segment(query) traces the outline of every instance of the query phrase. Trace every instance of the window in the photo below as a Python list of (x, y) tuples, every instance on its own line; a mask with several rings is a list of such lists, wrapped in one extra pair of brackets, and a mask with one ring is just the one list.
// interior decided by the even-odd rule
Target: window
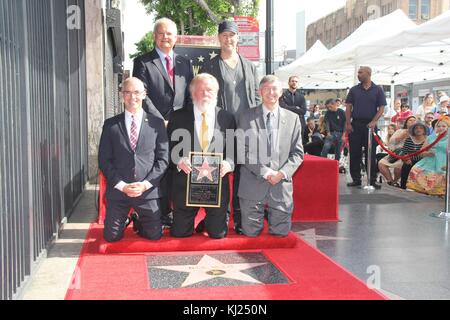
[(421, 19), (424, 20), (428, 20), (430, 16), (430, 0), (422, 0), (421, 3)]
[(413, 20), (417, 20), (417, 0), (409, 0), (409, 18)]

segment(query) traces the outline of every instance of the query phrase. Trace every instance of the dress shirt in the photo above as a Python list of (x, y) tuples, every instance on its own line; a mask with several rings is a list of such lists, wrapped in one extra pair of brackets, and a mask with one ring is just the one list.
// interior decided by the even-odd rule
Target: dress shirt
[[(207, 107), (205, 113), (206, 111), (206, 121), (208, 128), (208, 136), (207, 134), (209, 144), (210, 144), (214, 134), (215, 122), (215, 108), (211, 107)], [(199, 140), (201, 144), (201, 131), (203, 118), (202, 115), (203, 112), (196, 106), (194, 104), (194, 106), (195, 128), (197, 136)]]
[(173, 64), (173, 68), (175, 69), (174, 54), (173, 50), (167, 55), (160, 50), (156, 46), (155, 49), (159, 56), (165, 71), (166, 71), (167, 75), (168, 74), (166, 62), (166, 56), (169, 56), (171, 59)]
[[(263, 111), (264, 123), (266, 123), (268, 113), (271, 112), (272, 114), (271, 118), (272, 130), (272, 149), (276, 151), (279, 150), (279, 144), (278, 135), (279, 127), (280, 113), (279, 106), (276, 106), (272, 111), (267, 108), (267, 107), (263, 105)], [(268, 176), (271, 175), (275, 175), (276, 173), (277, 172), (272, 169), (267, 167), (263, 170), (262, 174), (265, 180), (267, 180)], [(286, 180), (287, 176), (281, 169), (280, 171), (284, 176)]]
[[(128, 136), (129, 137), (131, 137), (131, 132), (132, 116), (136, 117), (135, 118), (136, 125), (137, 129), (137, 136), (139, 141), (139, 136), (143, 118), (144, 114), (144, 112), (142, 108), (135, 113), (137, 114), (133, 114), (126, 110), (125, 111), (125, 124)], [(124, 187), (128, 184), (123, 181), (121, 181), (114, 187), (122, 192), (123, 192)], [(145, 180), (143, 182), (145, 185), (147, 189), (146, 190), (150, 189), (152, 186), (150, 182)]]

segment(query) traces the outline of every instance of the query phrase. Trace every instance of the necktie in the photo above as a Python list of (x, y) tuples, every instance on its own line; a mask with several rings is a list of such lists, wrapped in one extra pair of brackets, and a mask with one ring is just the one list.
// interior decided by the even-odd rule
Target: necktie
[(132, 114), (132, 120), (130, 132), (130, 142), (132, 150), (134, 151), (136, 150), (137, 142), (137, 126), (136, 121), (134, 116)]
[(207, 152), (208, 147), (209, 143), (208, 136), (208, 126), (206, 120), (206, 112), (202, 113), (202, 117), (201, 134), (201, 138), (200, 136), (201, 141), (201, 145), (203, 152)]
[(272, 142), (273, 132), (272, 124), (271, 120), (272, 114), (270, 111), (267, 115), (266, 123), (267, 137), (268, 137), (267, 146), (268, 155), (270, 156), (271, 155), (272, 147)]
[(166, 59), (166, 66), (169, 78), (170, 78), (172, 86), (174, 82), (174, 72), (172, 60), (170, 56), (166, 56), (165, 61)]

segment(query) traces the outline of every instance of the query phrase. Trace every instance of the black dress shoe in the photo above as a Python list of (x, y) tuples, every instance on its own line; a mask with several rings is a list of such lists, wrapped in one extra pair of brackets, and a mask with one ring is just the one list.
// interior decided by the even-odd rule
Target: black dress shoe
[(235, 233), (239, 235), (243, 235), (243, 232), (241, 226), (238, 225), (234, 227), (234, 229)]
[(172, 228), (171, 227), (173, 223), (173, 214), (171, 211), (170, 213), (162, 215), (161, 221), (162, 220), (163, 229), (170, 228)]
[(353, 181), (355, 182), (347, 183), (348, 188), (349, 187), (354, 187), (361, 186), (361, 182), (357, 182)]
[(139, 219), (139, 215), (135, 212), (133, 212), (127, 219), (126, 224), (127, 228), (130, 223), (133, 222), (133, 231), (136, 233), (138, 233), (138, 229), (137, 222)]

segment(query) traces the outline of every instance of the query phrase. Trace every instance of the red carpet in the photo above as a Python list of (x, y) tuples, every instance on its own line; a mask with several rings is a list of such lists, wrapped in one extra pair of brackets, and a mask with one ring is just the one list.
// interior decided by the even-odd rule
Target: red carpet
[[(118, 253), (163, 252), (186, 251), (232, 250), (264, 249), (275, 248), (291, 248), (295, 246), (298, 237), (291, 233), (288, 237), (284, 238), (275, 237), (265, 233), (259, 237), (255, 238), (251, 238), (240, 236), (231, 231), (225, 239), (211, 239), (202, 234), (196, 234), (189, 238), (179, 239), (171, 237), (165, 235), (160, 241), (148, 241), (137, 236), (128, 227), (125, 238), (121, 242), (109, 243), (100, 240), (99, 253)], [(97, 239), (102, 236), (103, 226), (96, 225), (92, 231)]]
[(302, 164), (293, 177), (294, 203), (294, 208), (292, 217), (292, 221), (311, 222), (338, 221), (339, 193), (339, 166), (338, 161), (306, 154)]
[[(208, 251), (157, 253), (139, 253), (105, 254), (98, 253), (101, 240), (101, 228), (97, 225), (93, 224), (90, 229), (81, 253), (71, 287), (66, 294), (66, 300), (104, 300), (108, 299), (141, 300), (219, 300), (288, 300), (311, 299), (385, 299), (382, 295), (373, 290), (368, 289), (366, 285), (327, 257), (298, 238), (293, 248), (275, 248), (258, 250)], [(234, 286), (197, 287), (155, 289), (149, 284), (158, 279), (149, 278), (147, 261), (148, 257), (157, 258), (162, 256), (175, 258), (180, 255), (198, 255), (205, 254), (212, 255), (220, 253), (234, 253), (238, 255), (243, 255), (249, 252), (260, 253), (280, 271), (288, 281), (283, 284), (254, 284)], [(184, 239), (184, 242), (197, 242), (201, 246), (201, 237)], [(237, 240), (230, 237), (228, 241), (232, 243)], [(208, 238), (203, 238), (204, 242), (208, 242)], [(261, 244), (264, 240), (255, 240)]]

